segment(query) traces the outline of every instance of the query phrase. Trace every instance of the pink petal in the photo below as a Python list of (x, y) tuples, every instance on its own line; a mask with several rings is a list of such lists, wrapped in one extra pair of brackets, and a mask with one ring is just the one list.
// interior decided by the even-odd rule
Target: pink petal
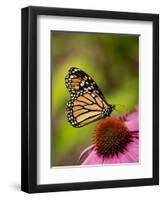
[(130, 152), (126, 152), (125, 155), (130, 161), (130, 163), (133, 163), (138, 162), (138, 157), (133, 154)]
[(120, 153), (118, 154), (120, 162), (121, 163), (130, 163), (132, 161), (131, 158), (130, 159), (127, 155), (126, 157), (126, 150), (124, 153)]
[(118, 156), (122, 164), (123, 163), (127, 163), (136, 162), (138, 161), (139, 153), (139, 147), (137, 142), (134, 141), (132, 142), (131, 143), (127, 145), (127, 150), (124, 151), (124, 153), (119, 153)]
[(107, 164), (111, 163), (109, 164), (116, 163), (129, 163), (138, 162), (139, 160), (139, 144), (137, 139), (134, 140), (134, 141), (129, 144), (128, 143), (127, 150), (124, 151), (124, 153), (118, 153), (118, 156), (116, 155), (112, 157), (105, 158), (103, 164)]
[(139, 140), (139, 132), (137, 131), (133, 131), (135, 132), (130, 132), (130, 134), (131, 134), (133, 139), (137, 139), (137, 141), (134, 141), (138, 143), (139, 143), (138, 138)]
[(131, 112), (130, 114), (129, 112), (125, 118), (126, 121), (135, 120), (139, 119), (138, 118), (138, 112)]
[(104, 158), (103, 163), (103, 164), (107, 164), (120, 163), (120, 159), (116, 156), (118, 155), (114, 155), (113, 157)]
[(129, 144), (128, 143), (127, 150), (125, 153), (125, 154), (131, 161), (132, 162), (138, 162), (139, 160), (139, 146), (138, 141), (136, 138), (135, 141), (134, 141)]
[(95, 149), (95, 145), (93, 144), (89, 146), (85, 149), (83, 151), (80, 155), (79, 160), (85, 159), (91, 152), (93, 149), (94, 147)]
[(98, 155), (96, 150), (92, 150), (92, 151), (85, 160), (82, 164), (82, 165), (97, 164), (102, 164), (103, 162), (103, 157)]
[(134, 132), (139, 130), (139, 123), (138, 119), (133, 120), (127, 121), (124, 122), (127, 127), (129, 130), (129, 131)]

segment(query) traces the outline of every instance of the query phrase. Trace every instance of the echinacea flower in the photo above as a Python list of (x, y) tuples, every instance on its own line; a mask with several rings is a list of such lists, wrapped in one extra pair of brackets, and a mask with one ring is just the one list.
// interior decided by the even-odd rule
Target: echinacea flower
[(92, 144), (84, 150), (81, 154), (80, 159), (85, 161), (82, 162), (83, 165), (106, 164), (121, 163), (134, 163), (139, 161), (139, 128), (138, 111), (138, 107), (137, 107), (135, 112), (131, 112), (119, 117), (109, 117), (100, 121), (97, 125), (93, 135)]

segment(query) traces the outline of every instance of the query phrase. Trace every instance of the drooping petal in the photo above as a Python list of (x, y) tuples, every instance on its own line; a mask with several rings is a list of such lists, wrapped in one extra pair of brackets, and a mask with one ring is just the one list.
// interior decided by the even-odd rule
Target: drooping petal
[(86, 159), (91, 152), (95, 147), (95, 145), (93, 144), (89, 146), (85, 149), (84, 149), (79, 158), (79, 160), (81, 160)]
[(104, 163), (103, 162), (103, 157), (98, 155), (96, 150), (92, 150), (92, 151), (85, 160), (82, 164), (83, 165), (100, 164)]

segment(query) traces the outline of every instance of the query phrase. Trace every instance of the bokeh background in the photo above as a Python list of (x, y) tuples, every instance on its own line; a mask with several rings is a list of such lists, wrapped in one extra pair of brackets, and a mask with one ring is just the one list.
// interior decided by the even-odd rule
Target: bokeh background
[(68, 122), (66, 116), (66, 104), (69, 99), (69, 93), (65, 85), (65, 77), (70, 67), (77, 67), (83, 70), (93, 78), (103, 93), (108, 103), (116, 105), (117, 110), (112, 113), (114, 115), (118, 115), (125, 112), (133, 111), (138, 103), (138, 82), (139, 78), (138, 74), (139, 64), (139, 35), (129, 35), (98, 33), (65, 32), (55, 31), (51, 31), (51, 50), (52, 86), (52, 101), (51, 128), (51, 166), (66, 166), (79, 165), (80, 163), (79, 158), (80, 154), (86, 147), (90, 145), (93, 132), (97, 122), (91, 124), (81, 128), (73, 128)]

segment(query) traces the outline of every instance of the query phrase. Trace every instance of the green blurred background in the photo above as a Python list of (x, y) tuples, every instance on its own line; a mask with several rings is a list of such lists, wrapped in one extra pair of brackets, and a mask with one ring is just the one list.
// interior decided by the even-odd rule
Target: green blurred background
[(126, 35), (114, 34), (66, 32), (52, 31), (51, 34), (51, 46), (52, 54), (51, 58), (52, 68), (52, 102), (51, 135), (51, 162), (52, 166), (80, 165), (79, 158), (80, 154), (84, 148), (91, 144), (91, 140), (92, 134), (97, 122), (91, 124), (81, 128), (73, 128), (68, 122), (66, 116), (66, 104), (69, 99), (69, 93), (65, 85), (65, 77), (70, 67), (77, 67), (83, 70), (91, 76), (96, 82), (106, 98), (107, 102), (111, 104), (115, 104), (118, 111), (114, 111), (112, 115), (117, 115), (128, 111), (132, 111), (138, 103), (138, 66), (139, 54), (138, 50), (139, 44), (139, 35)]

